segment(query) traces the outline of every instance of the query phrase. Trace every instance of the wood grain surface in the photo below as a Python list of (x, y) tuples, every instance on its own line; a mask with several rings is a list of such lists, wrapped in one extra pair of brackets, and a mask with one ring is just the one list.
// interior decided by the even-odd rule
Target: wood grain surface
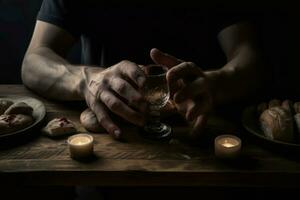
[[(227, 119), (215, 116), (210, 119), (206, 133), (210, 137), (204, 137), (200, 143), (179, 140), (188, 133), (189, 127), (183, 123), (169, 121), (174, 131), (174, 135), (179, 137), (167, 142), (150, 141), (141, 137), (138, 128), (122, 122), (122, 129), (125, 134), (123, 141), (115, 141), (105, 133), (92, 134), (95, 141), (95, 155), (92, 159), (85, 161), (77, 161), (70, 158), (66, 141), (67, 137), (55, 140), (41, 135), (28, 141), (24, 144), (0, 150), (0, 184), (39, 185), (79, 185), (124, 186), (243, 186), (266, 187), (272, 186), (291, 187), (299, 187), (300, 173), (300, 163), (297, 155), (289, 156), (280, 154), (276, 152), (267, 150), (250, 138), (238, 128), (240, 125)], [(79, 124), (79, 115), (85, 108), (85, 104), (81, 102), (58, 102), (46, 100), (34, 94), (20, 85), (0, 85), (0, 95), (22, 95), (29, 96), (39, 99), (45, 104), (47, 111), (46, 122), (56, 117), (65, 116), (76, 122), (79, 132), (88, 132)], [(214, 156), (213, 145), (213, 138), (218, 134), (238, 132), (243, 141), (243, 148), (242, 155), (239, 159), (229, 162), (219, 160)]]

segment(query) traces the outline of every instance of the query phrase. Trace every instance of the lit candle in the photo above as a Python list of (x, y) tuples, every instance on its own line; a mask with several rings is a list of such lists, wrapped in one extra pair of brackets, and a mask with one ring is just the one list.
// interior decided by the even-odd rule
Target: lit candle
[(73, 158), (85, 158), (91, 156), (93, 153), (93, 138), (91, 135), (87, 134), (77, 134), (68, 138), (67, 143), (68, 141), (70, 156)]
[(221, 135), (215, 138), (215, 155), (220, 158), (228, 159), (232, 159), (238, 157), (240, 154), (241, 150), (241, 146), (242, 144), (240, 138), (237, 137), (233, 135)]

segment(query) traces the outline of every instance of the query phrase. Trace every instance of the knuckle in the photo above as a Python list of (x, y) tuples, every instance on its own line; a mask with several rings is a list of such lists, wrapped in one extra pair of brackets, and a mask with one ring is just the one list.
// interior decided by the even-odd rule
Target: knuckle
[(103, 78), (102, 81), (103, 86), (104, 86), (108, 85), (109, 81), (109, 79), (105, 78)]
[(189, 62), (185, 62), (186, 65), (190, 67), (193, 67), (195, 64), (193, 62), (187, 61)]
[[(97, 99), (101, 99), (102, 94), (104, 90), (104, 87), (103, 87), (97, 91), (95, 95), (96, 100)], [(94, 99), (94, 105), (96, 103)]]
[(132, 70), (130, 70), (130, 76), (136, 79), (138, 76), (139, 78), (139, 74), (138, 71), (137, 71), (132, 68)]
[(119, 101), (114, 100), (110, 99), (108, 99), (107, 104), (110, 109), (114, 111), (115, 110), (116, 110), (121, 106)]
[(142, 97), (138, 96), (130, 98), (128, 100), (128, 105), (133, 106), (131, 105), (136, 106), (140, 103), (140, 102), (142, 99)]
[(127, 65), (133, 62), (130, 61), (128, 60), (123, 60), (119, 63), (122, 65)]
[(171, 80), (173, 77), (175, 73), (174, 70), (173, 71), (172, 69), (168, 71), (166, 75), (167, 77), (167, 79)]
[(86, 94), (85, 100), (88, 107), (92, 110), (94, 110), (96, 102), (94, 97), (92, 96), (94, 95), (89, 94), (87, 96)]
[(126, 84), (124, 83), (120, 83), (116, 85), (116, 87), (115, 85), (116, 89), (117, 92), (122, 94), (125, 93), (126, 89)]

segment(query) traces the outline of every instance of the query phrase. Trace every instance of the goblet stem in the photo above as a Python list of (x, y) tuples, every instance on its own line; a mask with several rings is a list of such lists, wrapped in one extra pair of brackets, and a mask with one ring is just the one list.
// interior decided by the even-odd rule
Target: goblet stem
[(149, 111), (146, 117), (146, 123), (144, 127), (144, 136), (148, 138), (155, 139), (168, 139), (171, 134), (171, 128), (167, 125), (160, 122), (160, 110), (167, 102), (169, 98), (169, 89), (167, 83), (166, 77), (167, 67), (159, 65), (149, 65), (145, 68), (146, 80), (145, 85), (143, 89), (143, 93), (145, 98), (149, 104)]
[(160, 128), (161, 130), (162, 123), (161, 125), (160, 118), (160, 111), (158, 110), (151, 110), (149, 114), (148, 120), (147, 124), (148, 122), (148, 126), (152, 127), (154, 129), (158, 129), (158, 132)]

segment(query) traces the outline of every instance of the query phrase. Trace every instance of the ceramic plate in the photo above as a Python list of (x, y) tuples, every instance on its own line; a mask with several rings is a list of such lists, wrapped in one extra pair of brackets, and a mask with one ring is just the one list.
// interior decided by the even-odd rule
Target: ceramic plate
[(281, 151), (286, 151), (293, 150), (300, 151), (300, 144), (283, 142), (281, 141), (269, 139), (270, 138), (265, 137), (263, 132), (260, 126), (259, 119), (256, 112), (256, 106), (250, 106), (245, 109), (243, 113), (242, 119), (242, 123), (244, 127), (250, 134), (254, 136), (261, 141), (268, 147), (272, 147), (274, 149)]
[(42, 122), (44, 119), (46, 115), (46, 109), (43, 103), (40, 101), (34, 98), (25, 96), (1, 96), (0, 94), (0, 99), (5, 99), (10, 100), (14, 102), (24, 102), (26, 103), (33, 108), (33, 113), (34, 123), (27, 127), (16, 131), (4, 134), (0, 134), (0, 141), (5, 140), (9, 138), (16, 138), (26, 135), (34, 134), (40, 131), (35, 131), (33, 134), (33, 130), (39, 126)]

